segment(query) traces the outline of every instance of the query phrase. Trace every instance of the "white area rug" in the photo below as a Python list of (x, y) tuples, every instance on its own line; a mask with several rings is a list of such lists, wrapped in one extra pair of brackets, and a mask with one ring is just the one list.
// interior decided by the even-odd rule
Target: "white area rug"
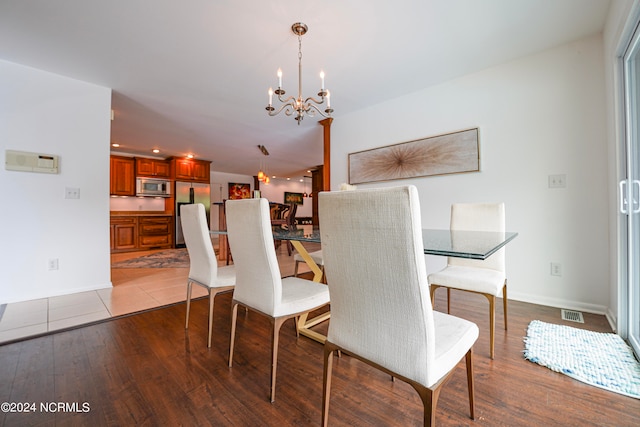
[(635, 358), (632, 350), (621, 337), (612, 333), (599, 333), (571, 327), (546, 323), (534, 319), (528, 326), (524, 355), (526, 359), (557, 372), (562, 373), (585, 383), (631, 397), (640, 399), (640, 364)]

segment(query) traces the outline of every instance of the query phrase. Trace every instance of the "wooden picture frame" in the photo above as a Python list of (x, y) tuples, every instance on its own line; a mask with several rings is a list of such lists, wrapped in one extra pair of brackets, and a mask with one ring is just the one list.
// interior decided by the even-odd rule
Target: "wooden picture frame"
[(439, 175), (480, 171), (479, 140), (479, 127), (391, 145), (348, 154), (349, 184), (358, 184)]

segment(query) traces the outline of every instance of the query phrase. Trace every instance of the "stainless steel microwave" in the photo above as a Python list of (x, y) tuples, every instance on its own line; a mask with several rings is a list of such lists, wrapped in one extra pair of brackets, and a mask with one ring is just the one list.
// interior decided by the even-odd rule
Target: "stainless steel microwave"
[(136, 178), (136, 195), (139, 196), (166, 197), (170, 197), (171, 193), (171, 181), (169, 180), (146, 178)]

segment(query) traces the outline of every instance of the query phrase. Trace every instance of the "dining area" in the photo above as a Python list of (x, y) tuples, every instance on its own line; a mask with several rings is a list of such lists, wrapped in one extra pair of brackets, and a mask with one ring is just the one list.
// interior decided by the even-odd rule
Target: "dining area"
[[(225, 425), (316, 426), (326, 420), (329, 426), (424, 426), (425, 406), (421, 395), (404, 379), (409, 373), (391, 374), (358, 359), (354, 351), (335, 351), (328, 360), (332, 364), (328, 413), (323, 408), (325, 364), (325, 345), (296, 332), (293, 319), (284, 323), (278, 338), (276, 400), (271, 402), (271, 369), (273, 326), (269, 317), (240, 305), (236, 317), (233, 367), (228, 367), (234, 293), (230, 291), (218, 293), (212, 312), (209, 298), (194, 292), (186, 330), (184, 301), (72, 330), (0, 347), (1, 373), (9, 397), (25, 401), (58, 401), (88, 403), (90, 410), (82, 413), (4, 413), (3, 425), (26, 425), (54, 421), (58, 424), (127, 425)], [(611, 425), (637, 425), (638, 401), (581, 383), (533, 364), (523, 359), (523, 336), (532, 319), (553, 322), (559, 311), (551, 307), (509, 300), (508, 329), (503, 329), (506, 314), (496, 309), (495, 356), (491, 358), (487, 298), (479, 293), (453, 291), (450, 313), (478, 326), (479, 333), (473, 345), (474, 412), (475, 420), (471, 419), (466, 361), (457, 361), (440, 393), (435, 412), (437, 426), (484, 425)], [(375, 316), (362, 316), (354, 310), (348, 325), (375, 324), (376, 334), (371, 340), (382, 340), (388, 336), (386, 311), (392, 302), (386, 293), (384, 303), (375, 306)], [(290, 233), (309, 254), (322, 251), (323, 234), (316, 234), (311, 226), (298, 227)], [(330, 326), (340, 314), (333, 293), (329, 304), (309, 313), (312, 318), (329, 311), (331, 318), (308, 328), (331, 339)], [(391, 266), (398, 258), (388, 259), (388, 252), (398, 251), (397, 241), (380, 239), (377, 244), (386, 254), (380, 264), (395, 279), (399, 270), (411, 271), (416, 268)], [(358, 270), (358, 275), (381, 273), (381, 269), (372, 270), (374, 247), (362, 247), (360, 242), (354, 253), (367, 268)], [(294, 273), (294, 255), (289, 255), (284, 244), (274, 251), (283, 277)], [(424, 232), (414, 233), (413, 258), (424, 257), (424, 249), (442, 250), (425, 243)], [(585, 321), (593, 330), (610, 331), (605, 317), (585, 312)], [(434, 295), (433, 314), (447, 312), (447, 293), (441, 290)], [(332, 284), (330, 251), (320, 258), (327, 275), (319, 281)], [(392, 349), (392, 354), (403, 351), (408, 332), (404, 329), (396, 333), (403, 342)], [(313, 280), (314, 274), (301, 263), (299, 270), (301, 278)], [(427, 306), (429, 299), (423, 289), (421, 297), (407, 298)], [(225, 261), (216, 260), (217, 273), (228, 265)], [(414, 351), (408, 367), (415, 365), (420, 355)], [(408, 317), (409, 306), (401, 306), (402, 317)], [(237, 269), (237, 252), (229, 265)], [(446, 240), (447, 230), (435, 234)], [(210, 244), (209, 229), (202, 230)], [(274, 237), (281, 227), (271, 229)], [(206, 337), (211, 330), (211, 347)], [(349, 286), (361, 286), (353, 280)], [(348, 270), (355, 269), (350, 260)]]
[[(293, 223), (271, 223), (269, 202), (264, 198), (226, 201), (226, 230), (208, 232), (201, 208), (197, 205), (183, 207), (182, 218), (187, 248), (192, 261), (188, 282), (209, 288), (208, 348), (212, 340), (215, 298), (218, 293), (231, 293), (231, 319), (227, 362), (229, 368), (234, 368), (234, 357), (239, 357), (235, 342), (242, 342), (248, 332), (237, 333), (237, 319), (255, 311), (270, 322), (270, 373), (269, 402), (276, 403), (280, 335), (295, 333), (297, 340), (310, 340), (323, 345), (322, 425), (329, 425), (331, 394), (333, 363), (335, 358), (351, 357), (410, 385), (422, 401), (424, 425), (434, 425), (441, 388), (463, 360), (466, 367), (469, 418), (475, 419), (473, 347), (479, 336), (478, 326), (473, 322), (451, 315), (451, 288), (483, 295), (489, 300), (490, 338), (490, 360), (495, 356), (495, 296), (502, 297), (504, 326), (507, 330), (507, 309), (504, 247), (518, 235), (505, 230), (504, 204), (453, 205), (450, 230), (422, 228), (418, 192), (412, 185), (368, 190), (324, 192), (319, 194), (319, 227), (297, 225)], [(209, 233), (228, 239), (232, 265), (216, 267), (212, 246), (198, 248), (194, 242), (206, 242)], [(295, 250), (296, 274), (282, 278), (276, 255), (276, 241), (288, 242)], [(446, 256), (449, 264), (440, 272), (427, 274), (424, 255)], [(435, 290), (442, 287), (447, 289), (447, 313), (434, 310)], [(298, 274), (298, 263), (306, 263), (311, 273), (301, 278)], [(197, 251), (205, 252), (209, 261), (196, 265)], [(310, 253), (304, 244), (320, 244), (321, 250)], [(292, 318), (293, 331), (281, 327)], [(190, 300), (188, 295), (186, 325), (188, 329)]]

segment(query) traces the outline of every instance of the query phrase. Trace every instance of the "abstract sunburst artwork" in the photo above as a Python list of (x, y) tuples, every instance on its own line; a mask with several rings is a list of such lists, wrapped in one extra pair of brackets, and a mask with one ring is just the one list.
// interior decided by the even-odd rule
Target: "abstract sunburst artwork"
[(349, 184), (356, 184), (427, 176), (479, 171), (479, 153), (478, 128), (474, 128), (442, 135), (435, 136), (349, 154)]

